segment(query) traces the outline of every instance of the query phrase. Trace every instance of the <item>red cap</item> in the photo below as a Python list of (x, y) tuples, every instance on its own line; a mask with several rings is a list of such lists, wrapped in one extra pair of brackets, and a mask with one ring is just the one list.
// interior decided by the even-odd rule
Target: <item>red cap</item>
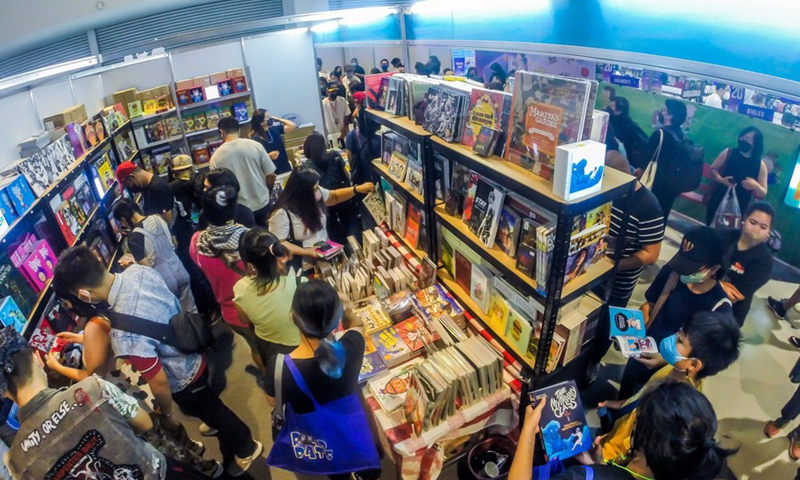
[(137, 167), (132, 161), (127, 161), (122, 163), (117, 167), (116, 172), (116, 178), (120, 185), (124, 184), (124, 180), (128, 178), (135, 171)]
[(362, 103), (366, 100), (366, 96), (365, 92), (362, 92), (358, 91), (360, 92), (355, 92), (353, 95), (354, 100), (358, 102)]

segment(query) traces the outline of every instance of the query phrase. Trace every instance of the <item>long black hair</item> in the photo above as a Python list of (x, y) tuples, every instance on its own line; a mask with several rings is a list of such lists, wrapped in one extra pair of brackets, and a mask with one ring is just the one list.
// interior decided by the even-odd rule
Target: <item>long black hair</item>
[(241, 259), (255, 268), (256, 272), (253, 280), (258, 294), (262, 295), (274, 289), (281, 275), (278, 262), (279, 258), (289, 255), (288, 249), (282, 245), (278, 238), (263, 227), (254, 227), (241, 236), (239, 250)]
[(716, 478), (726, 462), (726, 458), (736, 452), (720, 447), (716, 441), (717, 419), (714, 409), (706, 397), (689, 384), (666, 378), (644, 394), (638, 407), (636, 419), (631, 439), (631, 448), (633, 452), (643, 454), (656, 480), (710, 480)]
[(306, 158), (313, 163), (316, 168), (321, 171), (325, 171), (328, 167), (327, 156), (328, 151), (325, 137), (317, 131), (310, 133), (304, 142), (303, 149), (303, 153)]
[(320, 175), (313, 169), (297, 169), (292, 171), (281, 194), (276, 201), (273, 212), (285, 209), (299, 217), (306, 228), (314, 233), (326, 227), (322, 223), (322, 214), (325, 210), (324, 203), (315, 200), (315, 186), (319, 183)]
[(740, 139), (746, 135), (752, 132), (754, 133), (754, 140), (752, 152), (750, 158), (756, 159), (760, 159), (764, 151), (764, 141), (763, 134), (757, 127), (753, 126), (749, 126), (742, 130), (736, 139)]
[(265, 119), (267, 111), (264, 109), (258, 109), (251, 119), (251, 128), (257, 135), (263, 139), (267, 139), (268, 135), (265, 129), (262, 124)]
[(344, 347), (337, 341), (331, 338), (332, 331), (337, 327), (343, 316), (343, 306), (336, 290), (326, 282), (321, 280), (311, 280), (298, 286), (292, 302), (292, 313), (293, 321), (301, 332), (308, 338), (320, 339), (320, 343), (314, 354), (315, 358), (319, 363), (321, 370), (328, 376), (332, 378), (340, 378), (343, 372), (346, 359)]

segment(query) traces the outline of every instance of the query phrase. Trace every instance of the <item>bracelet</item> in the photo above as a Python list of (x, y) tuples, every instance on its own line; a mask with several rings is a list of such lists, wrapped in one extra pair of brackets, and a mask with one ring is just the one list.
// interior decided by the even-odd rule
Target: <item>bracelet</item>
[(163, 412), (159, 411), (158, 414), (160, 417), (168, 419), (171, 417), (172, 413), (168, 414), (164, 414)]
[(358, 192), (357, 191), (357, 186), (353, 186), (353, 193), (355, 196)]

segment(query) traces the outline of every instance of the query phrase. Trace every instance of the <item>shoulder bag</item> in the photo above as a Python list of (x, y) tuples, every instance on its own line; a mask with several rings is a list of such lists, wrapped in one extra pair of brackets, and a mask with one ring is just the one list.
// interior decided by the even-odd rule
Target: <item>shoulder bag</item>
[(658, 146), (646, 168), (640, 180), (641, 183), (650, 190), (652, 190), (653, 185), (656, 175), (658, 166), (658, 162), (662, 148), (664, 139), (664, 133), (663, 129), (659, 129), (659, 134), (660, 134)]
[(648, 328), (656, 318), (661, 309), (666, 302), (669, 296), (676, 286), (680, 276), (678, 273), (673, 271), (670, 274), (649, 316), (649, 321), (647, 325)]
[(172, 346), (185, 353), (202, 353), (214, 344), (215, 339), (209, 326), (202, 315), (197, 313), (181, 312), (173, 316), (167, 324), (158, 323), (139, 317), (112, 311), (106, 312), (111, 321), (113, 328), (148, 337)]
[[(279, 430), (267, 460), (267, 465), (297, 473), (312, 475), (336, 475), (380, 468), (380, 461), (367, 419), (356, 392), (342, 398), (320, 405), (314, 398), (309, 388), (290, 356), (279, 355), (276, 359), (276, 402), (272, 421), (278, 420)], [(299, 390), (313, 402), (314, 410), (308, 413), (296, 413), (290, 403), (283, 403), (281, 379), (284, 361)]]

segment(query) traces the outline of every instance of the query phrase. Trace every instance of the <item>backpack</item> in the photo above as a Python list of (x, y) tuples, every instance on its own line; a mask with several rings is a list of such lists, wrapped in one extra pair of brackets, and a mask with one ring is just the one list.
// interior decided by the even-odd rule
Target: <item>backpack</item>
[(645, 152), (649, 141), (649, 137), (638, 124), (631, 122), (630, 131), (631, 129), (631, 134), (628, 139), (627, 137), (628, 143), (624, 143), (625, 151), (631, 165), (637, 166), (642, 165), (646, 165), (650, 160), (650, 158), (646, 158), (646, 154)]
[(704, 162), (704, 147), (695, 144), (689, 139), (679, 139), (675, 133), (668, 129), (661, 129), (671, 135), (676, 142), (676, 146), (671, 167), (665, 170), (658, 170), (665, 175), (666, 183), (670, 186), (671, 190), (681, 193), (694, 191), (699, 187), (702, 180)]

